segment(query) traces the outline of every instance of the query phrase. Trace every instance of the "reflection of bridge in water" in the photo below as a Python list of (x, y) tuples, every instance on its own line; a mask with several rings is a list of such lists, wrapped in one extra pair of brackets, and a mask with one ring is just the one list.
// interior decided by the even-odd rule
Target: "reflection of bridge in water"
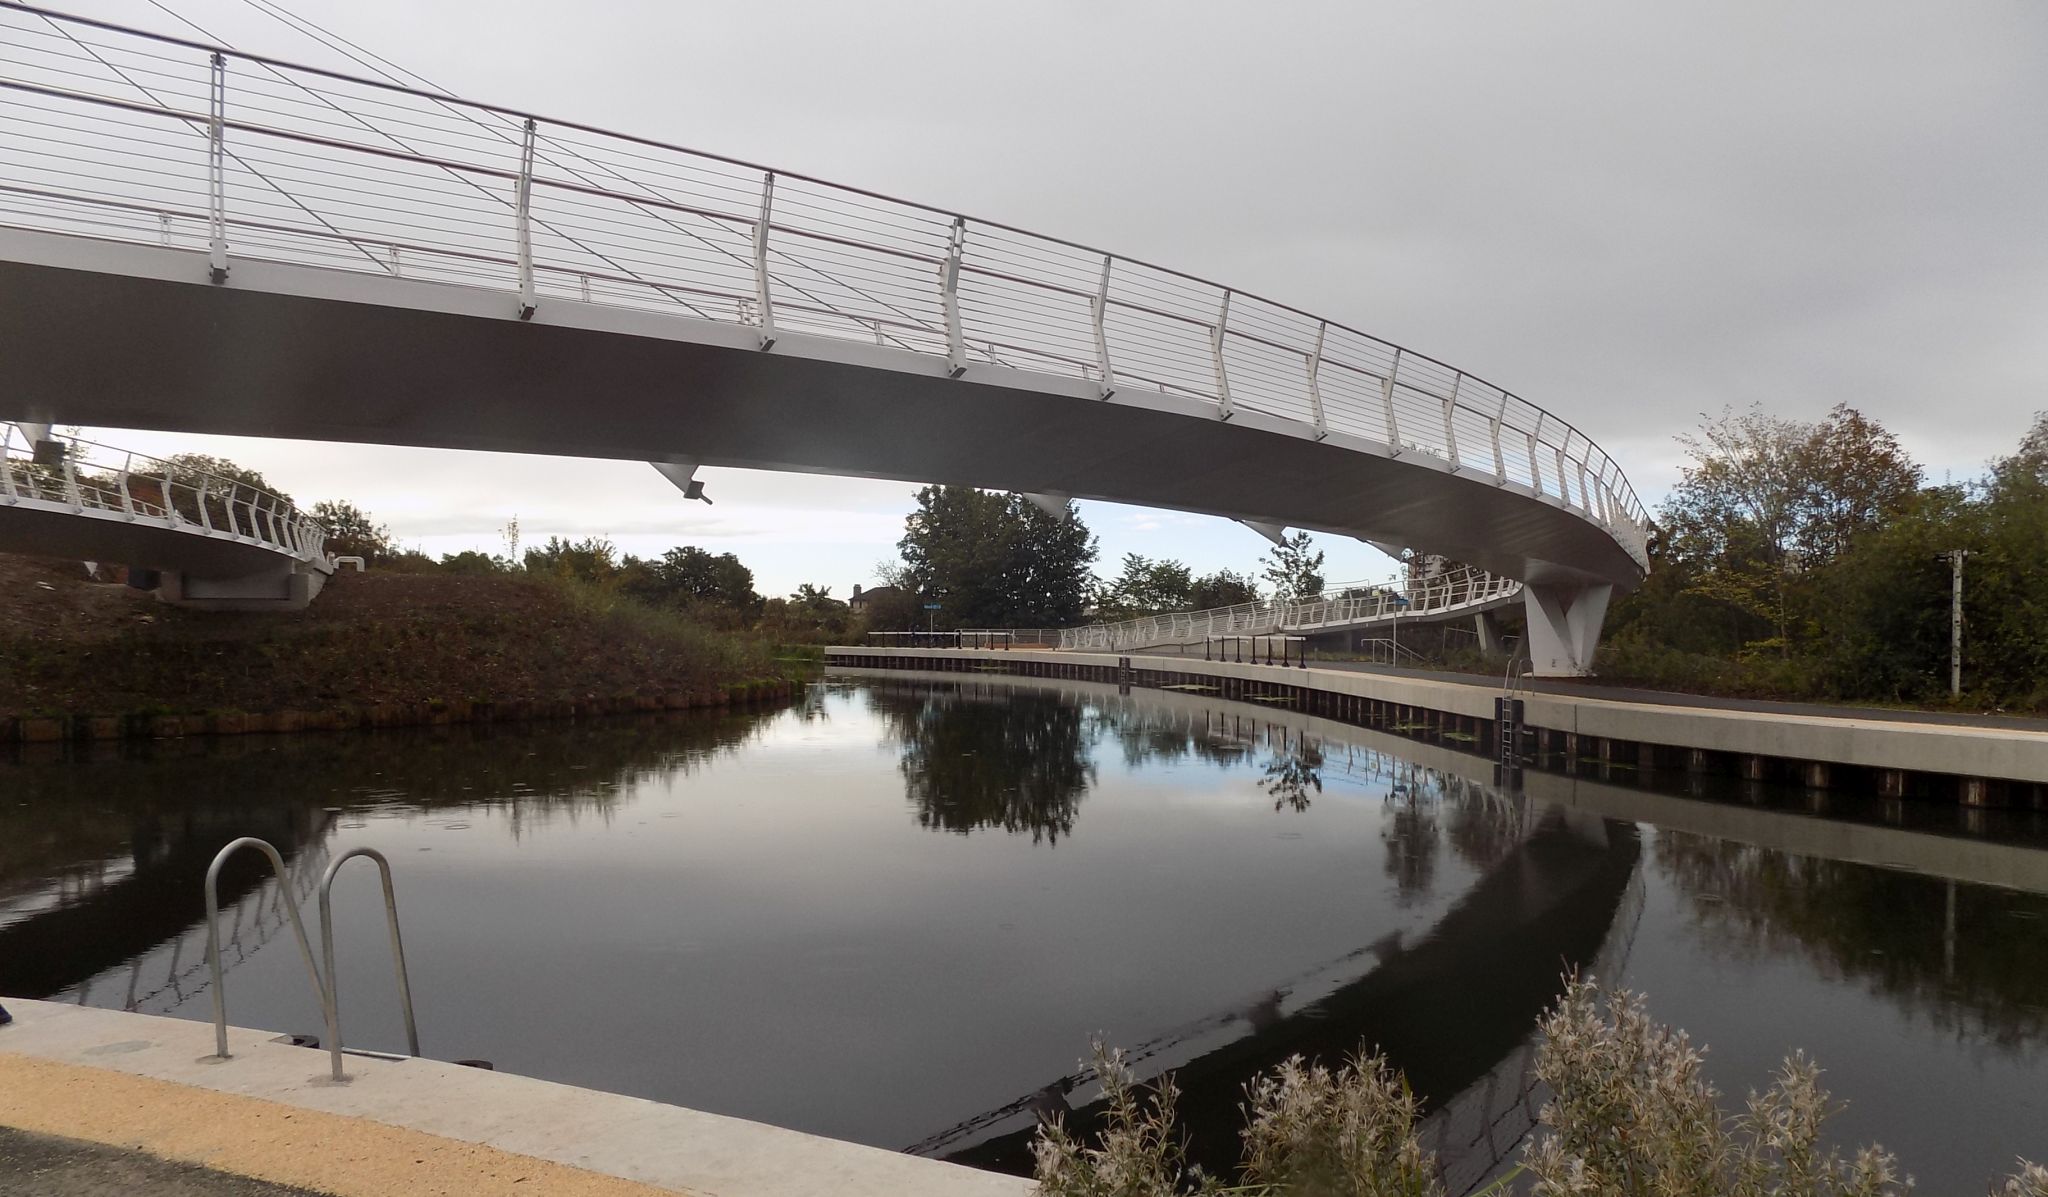
[[(287, 859), (295, 899), (307, 894), (324, 866), (333, 814), (303, 803), (265, 805), (255, 802), (203, 808), (171, 815), (143, 815), (126, 829), (132, 847), (128, 861), (73, 870), (0, 903), (0, 993), (108, 1006), (103, 986), (126, 970), (127, 982), (120, 1008), (165, 1014), (206, 989), (204, 895), (196, 881), (219, 848), (242, 833), (270, 839)], [(233, 926), (224, 940), (224, 965), (238, 964), (270, 939), (283, 917), (281, 889), (262, 862), (238, 859), (222, 872), (221, 892)]]
[[(1425, 767), (1365, 744), (1321, 737), (1242, 706), (1148, 693), (1136, 701), (1104, 686), (1030, 686), (1031, 691), (1067, 690), (1091, 706), (1105, 747), (1120, 747), (1129, 761), (1188, 753), (1223, 764), (1254, 764), (1261, 749), (1270, 754), (1264, 784), (1279, 806), (1307, 807), (1326, 778), (1348, 777), (1381, 790), (1397, 821), (1389, 837), (1389, 874), (1402, 891), (1428, 883), (1426, 868), (1410, 872), (1411, 836), (1444, 830), (1483, 878), (1417, 943), (1390, 936), (1269, 986), (1240, 1005), (1165, 1030), (1127, 1048), (1131, 1065), (1142, 1078), (1172, 1071), (1182, 1095), (1177, 1114), (1194, 1159), (1213, 1173), (1228, 1174), (1235, 1162), (1243, 1082), (1294, 1053), (1330, 1061), (1368, 1047), (1384, 1052), (1424, 1096), (1438, 1096), (1424, 1130), (1454, 1194), (1467, 1191), (1503, 1167), (1533, 1124), (1542, 1100), (1533, 1075), (1535, 1025), (1567, 968), (1608, 974), (1628, 952), (1640, 907), (1639, 843), (1633, 827), (1537, 806), (1459, 771)], [(1026, 1171), (1038, 1117), (1055, 1110), (1085, 1129), (1100, 1119), (1099, 1103), (1072, 1095), (1093, 1090), (1086, 1071), (1055, 1078), (1041, 1088), (955, 1125), (909, 1148), (916, 1153), (1014, 1172)], [(924, 701), (992, 705), (1017, 690), (1015, 682), (959, 682), (913, 683)]]

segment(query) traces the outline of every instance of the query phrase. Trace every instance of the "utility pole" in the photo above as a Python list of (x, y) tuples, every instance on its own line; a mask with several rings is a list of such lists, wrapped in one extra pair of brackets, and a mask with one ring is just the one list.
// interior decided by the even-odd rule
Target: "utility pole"
[(1967, 550), (1957, 549), (1938, 555), (1952, 564), (1951, 639), (1951, 697), (1959, 699), (1961, 691), (1962, 664), (1963, 612), (1962, 602), (1964, 565), (1968, 554)]

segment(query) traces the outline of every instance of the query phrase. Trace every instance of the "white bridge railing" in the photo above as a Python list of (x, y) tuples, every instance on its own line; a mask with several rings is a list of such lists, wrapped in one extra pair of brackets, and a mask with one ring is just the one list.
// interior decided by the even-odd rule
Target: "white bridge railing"
[(1167, 613), (1061, 630), (1061, 648), (1071, 650), (1122, 651), (1156, 646), (1192, 644), (1211, 637), (1310, 632), (1366, 625), (1401, 618), (1445, 618), (1502, 604), (1520, 593), (1522, 584), (1466, 565), (1412, 585), (1404, 581), (1345, 584), (1330, 588), (1335, 596), (1295, 602), (1261, 601), (1198, 611)]
[(238, 259), (266, 260), (494, 289), (523, 317), (554, 301), (601, 303), (751, 327), (766, 350), (785, 332), (859, 340), (945, 359), (953, 375), (994, 366), (1088, 381), (1105, 400), (1119, 391), (1155, 391), (1194, 399), (1222, 421), (1252, 412), (1292, 423), (1303, 436), (1442, 467), (1545, 498), (1601, 527), (1645, 568), (1648, 515), (1616, 463), (1570, 423), (1462, 370), (1331, 320), (1180, 272), (1001, 224), (656, 141), (452, 97), (400, 79), (351, 76), (0, 0), (1, 224), (201, 251), (220, 282)]
[(325, 527), (281, 497), (230, 478), (185, 465), (54, 433), (36, 443), (18, 425), (0, 422), (0, 510), (25, 505), (80, 514), (90, 512), (270, 549), (305, 562), (324, 562)]

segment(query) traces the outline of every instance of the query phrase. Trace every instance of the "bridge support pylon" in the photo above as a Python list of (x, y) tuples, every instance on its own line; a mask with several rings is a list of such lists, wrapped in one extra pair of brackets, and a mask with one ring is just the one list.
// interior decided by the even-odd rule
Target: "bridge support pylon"
[(1561, 585), (1553, 583), (1528, 583), (1523, 590), (1528, 627), (1527, 648), (1533, 677), (1574, 677), (1590, 675), (1606, 611), (1615, 588), (1610, 584)]

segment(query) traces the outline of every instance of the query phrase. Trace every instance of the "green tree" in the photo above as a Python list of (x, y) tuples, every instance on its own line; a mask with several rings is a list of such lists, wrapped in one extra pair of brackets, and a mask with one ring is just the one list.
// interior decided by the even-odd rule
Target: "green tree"
[(377, 523), (371, 515), (351, 502), (340, 500), (326, 500), (315, 504), (309, 513), (313, 519), (325, 526), (328, 534), (324, 549), (329, 555), (362, 557), (370, 566), (383, 562), (396, 552), (397, 546), (388, 526)]
[(607, 582), (615, 578), (620, 570), (616, 547), (608, 538), (590, 537), (575, 541), (552, 535), (543, 547), (526, 550), (523, 563), (528, 573), (593, 583)]
[(749, 617), (761, 612), (763, 600), (755, 591), (753, 574), (733, 553), (713, 554), (694, 545), (671, 548), (655, 561), (632, 560), (636, 568), (623, 584), (627, 592), (658, 605), (685, 607), (710, 607)]
[(1251, 577), (1225, 569), (1194, 579), (1190, 590), (1189, 607), (1196, 610), (1238, 605), (1257, 601), (1259, 597), (1257, 585)]
[(1303, 601), (1317, 598), (1322, 594), (1325, 583), (1322, 571), (1326, 554), (1314, 549), (1312, 539), (1306, 531), (1297, 531), (1291, 536), (1285, 537), (1262, 559), (1264, 579), (1273, 586), (1275, 601)]
[(1098, 554), (1097, 544), (1069, 502), (1064, 518), (1055, 518), (1020, 496), (991, 493), (965, 487), (927, 486), (917, 493), (918, 507), (908, 518), (899, 547), (904, 565), (900, 582), (914, 593), (941, 604), (936, 621), (948, 627), (1029, 627), (1067, 625), (1079, 619), (1093, 584), (1091, 567)]
[(438, 567), (445, 572), (459, 575), (478, 576), (508, 572), (512, 567), (510, 560), (474, 550), (467, 550), (456, 554), (443, 554)]
[(1153, 560), (1135, 552), (1125, 556), (1121, 573), (1101, 590), (1097, 604), (1103, 615), (1118, 617), (1191, 609), (1194, 605), (1191, 572), (1185, 564), (1167, 559)]

